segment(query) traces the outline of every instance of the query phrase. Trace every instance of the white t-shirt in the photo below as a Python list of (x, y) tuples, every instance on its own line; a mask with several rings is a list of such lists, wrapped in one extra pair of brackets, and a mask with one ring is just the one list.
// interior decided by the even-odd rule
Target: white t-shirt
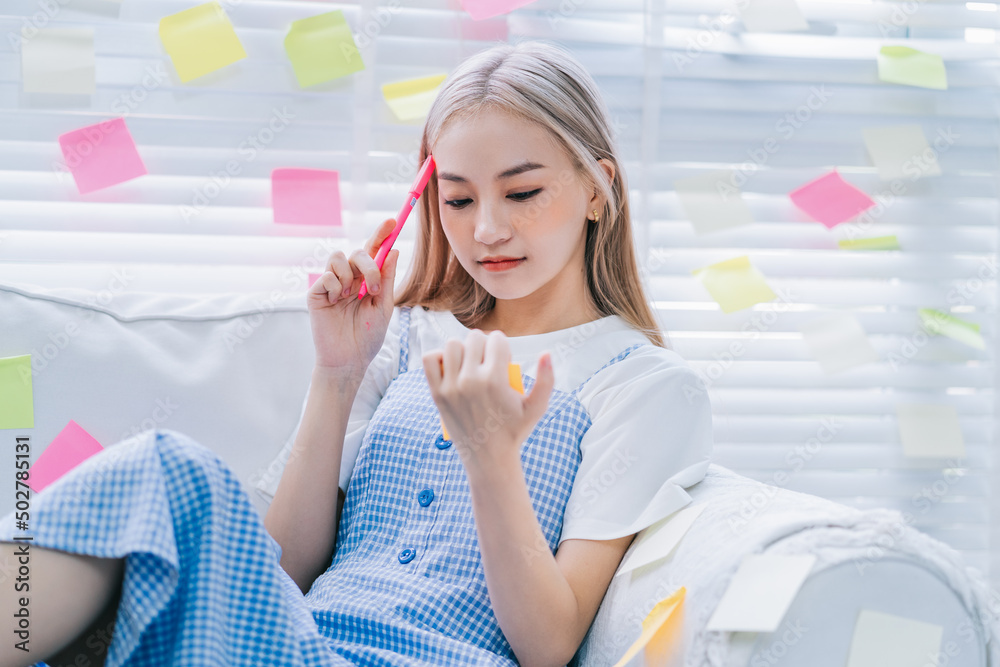
[[(705, 385), (680, 354), (651, 344), (633, 350), (627, 357), (602, 370), (583, 386), (578, 398), (592, 421), (581, 441), (581, 461), (566, 508), (560, 542), (570, 538), (604, 540), (632, 535), (687, 505), (692, 499), (684, 489), (702, 480), (709, 465), (713, 447), (711, 406)], [(507, 337), (512, 359), (528, 377), (536, 377), (538, 359), (546, 350), (552, 355), (555, 389), (570, 392), (632, 344), (650, 341), (618, 316), (608, 316), (592, 322), (544, 334)], [(346, 491), (368, 422), (399, 368), (400, 307), (395, 308), (381, 349), (367, 370), (349, 416), (338, 485)], [(469, 332), (450, 311), (426, 311), (420, 305), (411, 309), (408, 369), (420, 368), (424, 352), (442, 348), (449, 337), (464, 341)], [(299, 425), (256, 487), (267, 497), (272, 499), (298, 431)], [(299, 424), (305, 411), (304, 401)]]

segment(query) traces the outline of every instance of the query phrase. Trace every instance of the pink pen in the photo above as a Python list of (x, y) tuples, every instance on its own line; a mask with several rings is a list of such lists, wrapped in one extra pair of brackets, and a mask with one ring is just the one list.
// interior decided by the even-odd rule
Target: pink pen
[[(409, 193), (407, 200), (396, 217), (396, 224), (389, 236), (383, 241), (375, 257), (376, 264), (381, 272), (386, 257), (402, 228), (405, 221), (417, 202), (436, 166), (432, 155), (428, 155), (420, 169)], [(366, 283), (363, 279), (359, 292), (359, 299), (363, 298), (368, 292)]]

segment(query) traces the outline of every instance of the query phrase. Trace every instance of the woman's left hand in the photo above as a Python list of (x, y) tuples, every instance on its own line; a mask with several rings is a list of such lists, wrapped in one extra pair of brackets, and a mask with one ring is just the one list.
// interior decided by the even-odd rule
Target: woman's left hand
[(536, 381), (528, 395), (523, 395), (510, 386), (508, 369), (511, 356), (506, 336), (498, 329), (486, 334), (477, 329), (469, 332), (464, 344), (456, 339), (446, 340), (444, 351), (436, 350), (424, 354), (422, 359), (431, 392), (451, 439), (466, 466), (488, 467), (490, 462), (519, 452), (521, 446), (546, 411), (554, 380), (550, 354), (546, 353), (540, 358)]

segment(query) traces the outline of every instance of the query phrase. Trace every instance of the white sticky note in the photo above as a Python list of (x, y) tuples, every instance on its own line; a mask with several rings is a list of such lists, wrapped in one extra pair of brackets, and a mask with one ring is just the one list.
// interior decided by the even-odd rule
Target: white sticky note
[(897, 420), (901, 441), (906, 457), (956, 458), (964, 458), (966, 454), (957, 412), (953, 406), (936, 404), (904, 404), (896, 404)]
[(781, 32), (807, 30), (809, 25), (795, 0), (752, 0), (745, 2), (740, 12), (741, 19), (747, 32)]
[(615, 576), (623, 574), (654, 562), (670, 555), (704, 508), (704, 504), (686, 506), (645, 529), (636, 539), (636, 546), (621, 564)]
[(738, 187), (733, 184), (733, 170), (713, 170), (696, 176), (675, 181), (674, 186), (683, 209), (692, 224), (696, 234), (704, 234), (727, 228), (750, 224), (754, 221)]
[(813, 356), (818, 361), (825, 372), (831, 374), (857, 366), (878, 361), (878, 356), (859, 321), (850, 313), (832, 313), (807, 322), (800, 327), (804, 340)]
[(847, 663), (847, 667), (910, 667), (937, 664), (943, 635), (942, 626), (863, 608), (858, 615), (853, 634)]
[(795, 555), (751, 554), (745, 557), (731, 580), (727, 589), (706, 626), (707, 630), (754, 632), (773, 632), (778, 628), (788, 608), (814, 565), (816, 558), (814, 554)]
[(936, 152), (931, 149), (921, 126), (917, 124), (863, 128), (864, 141), (871, 161), (877, 167), (880, 179), (886, 181), (904, 178), (912, 180), (927, 176), (934, 176), (942, 174), (937, 158)]
[(22, 28), (22, 48), (21, 52), (23, 87), (25, 93), (45, 93), (90, 95), (96, 91), (94, 28), (48, 28), (33, 30), (34, 35), (29, 37), (26, 33), (26, 29)]

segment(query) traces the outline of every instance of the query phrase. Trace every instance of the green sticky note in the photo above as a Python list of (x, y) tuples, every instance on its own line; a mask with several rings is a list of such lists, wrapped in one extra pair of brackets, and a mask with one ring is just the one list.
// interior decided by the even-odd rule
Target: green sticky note
[(985, 344), (980, 333), (980, 325), (959, 319), (941, 311), (927, 308), (919, 308), (918, 312), (924, 327), (928, 332), (947, 336), (981, 350), (985, 350)]
[(34, 428), (31, 359), (30, 355), (0, 358), (0, 429), (11, 429)]
[(879, 78), (885, 82), (937, 89), (948, 89), (946, 70), (941, 56), (924, 52), (904, 46), (885, 46), (880, 49), (878, 57), (878, 66)]
[(838, 244), (841, 249), (850, 250), (899, 250), (900, 248), (897, 237), (894, 235), (868, 238), (846, 240), (838, 240)]
[(756, 304), (773, 300), (777, 296), (766, 283), (763, 275), (750, 264), (748, 255), (735, 258), (693, 270), (692, 272), (703, 284), (719, 305), (724, 313), (728, 313), (747, 308)]
[(187, 82), (222, 68), (247, 56), (233, 27), (220, 4), (216, 2), (209, 2), (162, 18), (159, 24), (159, 33), (161, 40), (173, 63), (182, 82)]
[(364, 69), (364, 64), (342, 10), (337, 10), (293, 22), (283, 42), (301, 88), (336, 79)]

